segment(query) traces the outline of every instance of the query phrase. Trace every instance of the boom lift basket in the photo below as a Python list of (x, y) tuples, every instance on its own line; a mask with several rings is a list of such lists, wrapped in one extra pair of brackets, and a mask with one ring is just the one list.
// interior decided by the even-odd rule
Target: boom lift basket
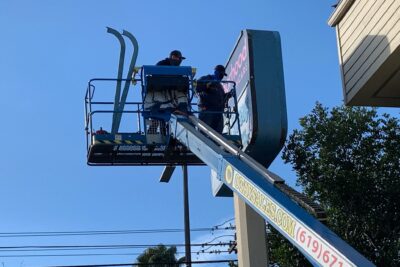
[[(170, 120), (171, 114), (197, 114), (197, 105), (192, 103), (194, 92), (194, 73), (191, 67), (153, 66), (146, 66), (140, 68), (133, 79), (93, 79), (89, 81), (85, 98), (87, 153), (87, 165), (105, 166), (114, 165), (125, 165), (129, 166), (144, 165), (203, 165), (204, 163), (187, 148), (171, 137)], [(109, 83), (126, 82), (133, 84), (133, 91), (141, 102), (124, 102), (124, 110), (117, 110), (114, 102), (98, 101), (97, 98), (102, 96), (102, 90), (109, 91)], [(226, 123), (231, 124), (225, 136), (231, 140), (239, 141), (241, 136), (230, 134), (230, 128), (239, 126), (238, 119), (232, 120), (232, 116), (238, 118), (238, 114), (233, 106), (226, 114)], [(110, 132), (112, 119), (117, 112), (122, 114), (122, 125), (128, 126), (129, 130), (120, 128), (114, 133)], [(235, 83), (230, 83), (233, 88)], [(136, 94), (141, 91), (141, 95)], [(109, 116), (105, 119), (101, 117)]]

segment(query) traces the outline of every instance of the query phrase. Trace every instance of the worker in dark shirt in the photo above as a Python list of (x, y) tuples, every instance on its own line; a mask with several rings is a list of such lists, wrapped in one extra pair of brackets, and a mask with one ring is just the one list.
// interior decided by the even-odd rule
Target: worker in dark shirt
[[(154, 113), (163, 113), (167, 111), (167, 113), (172, 113), (180, 115), (187, 115), (188, 104), (187, 103), (187, 94), (176, 90), (164, 90), (160, 91), (147, 92), (144, 102), (145, 109), (150, 110)], [(160, 61), (155, 65), (159, 66), (179, 66), (185, 58), (179, 50), (173, 50), (168, 58)], [(167, 134), (166, 133), (167, 126), (163, 120), (152, 118), (149, 124), (148, 134), (156, 134), (159, 127), (162, 134), (163, 135)]]
[(214, 70), (214, 74), (200, 77), (197, 81), (196, 92), (199, 98), (198, 109), (199, 107), (199, 119), (203, 121), (213, 129), (219, 133), (222, 133), (223, 129), (223, 114), (225, 106), (228, 100), (232, 95), (231, 93), (225, 93), (224, 89), (220, 81), (227, 75), (225, 72), (225, 67), (221, 65), (217, 65)]
[[(159, 92), (158, 95), (162, 94), (163, 102), (166, 103), (160, 107), (164, 108), (169, 105), (170, 110), (174, 110), (171, 112), (180, 115), (186, 115), (188, 109), (187, 96), (187, 92), (185, 93), (181, 92), (177, 90), (168, 90), (164, 92)], [(172, 50), (168, 58), (160, 61), (155, 65), (162, 66), (180, 66), (181, 62), (186, 58), (182, 56), (182, 53), (178, 50)], [(157, 98), (157, 96), (154, 97)]]
[(164, 59), (164, 60), (159, 61), (156, 65), (163, 66), (179, 66), (181, 63), (185, 58), (186, 57), (183, 57), (181, 52), (178, 50), (173, 50), (170, 54), (170, 56), (169, 57)]

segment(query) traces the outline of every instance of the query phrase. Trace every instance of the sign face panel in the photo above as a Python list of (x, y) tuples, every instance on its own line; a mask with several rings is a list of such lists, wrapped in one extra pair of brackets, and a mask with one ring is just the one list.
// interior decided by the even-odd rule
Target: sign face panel
[[(238, 106), (240, 129), (242, 137), (243, 150), (249, 155), (265, 166), (269, 165), (280, 151), (285, 141), (287, 128), (286, 107), (284, 88), (282, 59), (279, 33), (270, 31), (243, 30), (226, 65), (226, 71), (227, 75), (224, 80), (236, 82), (236, 93), (238, 101)], [(238, 134), (237, 130), (234, 126), (233, 133)], [(225, 83), (225, 90), (228, 90), (228, 85)]]
[[(235, 82), (238, 105), (239, 120), (242, 145), (242, 150), (254, 159), (266, 167), (273, 161), (280, 151), (286, 138), (287, 127), (286, 106), (281, 47), (279, 33), (271, 31), (249, 30), (243, 30), (226, 64), (226, 71), (227, 75), (223, 80)], [(226, 190), (220, 181), (212, 181), (216, 186), (212, 187), (214, 195), (218, 196), (227, 195), (220, 193)], [(238, 129), (236, 125), (230, 130), (232, 134), (239, 135)], [(224, 83), (224, 87), (226, 92), (231, 89), (231, 84)], [(231, 126), (236, 121), (235, 116), (231, 116)], [(232, 99), (230, 105), (233, 106)]]
[(248, 42), (246, 36), (243, 32), (236, 46), (234, 51), (229, 60), (226, 68), (226, 72), (228, 75), (225, 79), (229, 81), (234, 81), (236, 84), (236, 93), (239, 98), (243, 90), (247, 87), (247, 83), (249, 83), (250, 78), (249, 55)]
[(228, 163), (225, 167), (224, 176), (227, 185), (234, 189), (244, 199), (257, 210), (259, 214), (263, 216), (271, 224), (306, 255), (321, 266), (338, 267), (356, 266), (348, 260), (348, 259), (305, 224), (297, 218), (271, 197), (256, 186), (246, 177)]
[[(225, 79), (229, 81), (234, 81), (236, 85), (236, 93), (238, 100), (238, 111), (240, 120), (240, 127), (242, 138), (242, 143), (244, 147), (247, 147), (252, 138), (253, 130), (253, 121), (250, 82), (250, 68), (248, 42), (246, 35), (242, 33), (234, 50), (229, 60), (226, 70), (227, 76)], [(237, 128), (235, 126), (232, 130), (234, 134), (238, 134)], [(224, 84), (226, 92), (228, 89), (228, 85)], [(232, 122), (233, 122), (235, 118), (231, 118)]]
[(240, 121), (240, 125), (242, 141), (242, 145), (247, 148), (251, 141), (253, 133), (253, 119), (252, 121), (253, 116), (252, 115), (253, 113), (251, 101), (251, 92), (247, 87), (242, 91), (242, 95), (238, 101), (238, 110)]

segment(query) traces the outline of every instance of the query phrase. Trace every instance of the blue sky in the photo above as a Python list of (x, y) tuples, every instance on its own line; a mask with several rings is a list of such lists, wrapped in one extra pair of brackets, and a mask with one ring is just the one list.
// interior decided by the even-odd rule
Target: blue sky
[[(199, 76), (209, 73), (216, 64), (225, 64), (242, 29), (277, 30), (281, 35), (285, 77), (289, 133), (298, 126), (298, 119), (308, 113), (317, 100), (330, 107), (342, 104), (342, 93), (337, 54), (335, 32), (326, 23), (335, 1), (314, 0), (301, 2), (261, 0), (240, 1), (182, 0), (125, 1), (83, 0), (55, 1), (1, 0), (0, 5), (0, 23), (3, 27), (0, 45), (0, 88), (3, 102), (0, 106), (2, 152), (0, 156), (0, 232), (104, 230), (183, 228), (182, 173), (176, 172), (168, 185), (157, 182), (161, 171), (160, 167), (90, 167), (86, 165), (83, 100), (87, 82), (92, 77), (116, 77), (119, 51), (118, 44), (114, 37), (106, 33), (106, 26), (128, 30), (136, 36), (140, 46), (137, 65), (152, 64), (166, 57), (171, 50), (179, 48), (187, 58), (184, 64), (196, 67)], [(231, 198), (213, 198), (211, 191), (208, 167), (190, 167), (189, 172), (190, 185), (191, 227), (212, 227), (233, 217), (233, 203)], [(184, 243), (183, 233), (172, 234), (96, 236), (82, 237), (0, 237), (0, 246), (133, 244)], [(136, 256), (36, 257), (4, 258), (14, 253), (0, 251), (0, 262), (7, 266), (37, 266), (124, 263), (133, 262)], [(295, 174), (277, 158), (270, 169), (294, 184)], [(210, 233), (193, 233), (192, 239), (208, 241)], [(13, 252), (17, 254), (35, 254), (31, 252)]]

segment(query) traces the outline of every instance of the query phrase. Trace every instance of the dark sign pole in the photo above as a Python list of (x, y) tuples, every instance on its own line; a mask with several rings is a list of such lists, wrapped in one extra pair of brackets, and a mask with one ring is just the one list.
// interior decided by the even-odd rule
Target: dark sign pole
[(184, 201), (184, 220), (185, 240), (185, 257), (186, 265), (187, 267), (191, 267), (191, 249), (190, 232), (190, 228), (189, 209), (188, 188), (188, 172), (187, 165), (183, 165), (182, 167), (183, 173), (183, 181)]

